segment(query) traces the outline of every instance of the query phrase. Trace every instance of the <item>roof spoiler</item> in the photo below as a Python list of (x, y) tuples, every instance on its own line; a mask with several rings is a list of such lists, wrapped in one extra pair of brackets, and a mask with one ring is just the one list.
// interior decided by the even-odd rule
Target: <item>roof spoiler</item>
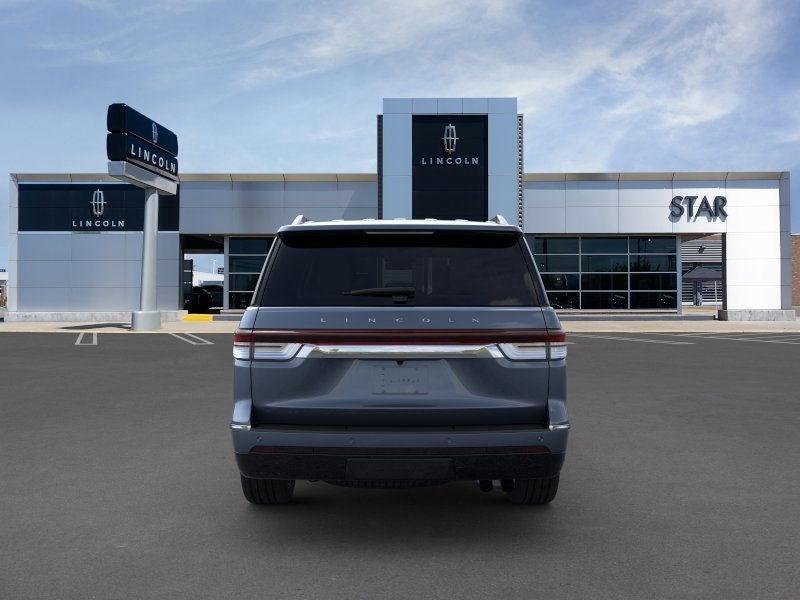
[[(503, 215), (498, 214), (493, 217), (486, 222), (494, 223), (500, 225), (509, 225), (508, 221), (507, 221)], [(295, 217), (291, 224), (292, 225), (301, 225), (306, 223), (313, 222), (304, 215), (300, 214)], [(362, 219), (368, 221), (375, 221), (375, 219)], [(405, 220), (404, 218), (398, 218), (394, 220)], [(339, 221), (342, 219), (335, 219), (332, 221)], [(463, 219), (456, 219), (457, 221), (461, 221)], [(424, 219), (427, 220), (436, 220), (434, 219)]]

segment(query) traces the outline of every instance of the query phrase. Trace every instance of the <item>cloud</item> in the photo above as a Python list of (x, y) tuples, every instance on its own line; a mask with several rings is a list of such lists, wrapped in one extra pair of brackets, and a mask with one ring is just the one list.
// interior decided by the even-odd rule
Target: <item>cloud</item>
[(283, 24), (268, 23), (245, 44), (244, 49), (252, 52), (239, 78), (241, 84), (247, 87), (273, 84), (285, 79), (327, 72), (356, 62), (403, 53), (413, 62), (413, 55), (429, 56), (432, 48), (442, 50), (440, 66), (456, 58), (465, 38), (479, 24), (485, 30), (492, 30), (498, 23), (511, 23), (517, 2), (504, 0), (468, 0), (441, 2), (431, 2), (427, 0), (410, 0), (403, 2), (372, 1), (358, 3), (325, 3), (325, 10), (297, 15), (289, 29)]
[(611, 57), (613, 65), (607, 70), (629, 98), (614, 110), (618, 116), (655, 115), (657, 122), (666, 127), (692, 126), (721, 118), (736, 110), (749, 90), (745, 82), (749, 71), (781, 43), (773, 34), (778, 25), (776, 12), (762, 0), (744, 0), (736, 2), (723, 1), (700, 3), (676, 2), (668, 3), (657, 13), (655, 19), (643, 19), (643, 26), (633, 34), (635, 43), (622, 45)]
[(541, 77), (513, 83), (521, 92), (521, 105), (538, 123), (545, 119), (544, 128), (557, 143), (547, 148), (545, 164), (564, 169), (587, 165), (598, 170), (620, 168), (611, 162), (626, 154), (619, 145), (638, 137), (646, 129), (654, 140), (678, 136), (681, 131), (709, 127), (746, 109), (764, 93), (752, 83), (762, 71), (765, 63), (784, 44), (777, 10), (766, 2), (751, 0), (733, 3), (723, 2), (688, 3), (680, 1), (664, 3), (656, 12), (642, 6), (627, 14), (623, 22), (612, 22), (594, 31), (585, 44), (562, 57), (563, 69), (549, 72), (545, 87), (548, 98), (543, 98)]

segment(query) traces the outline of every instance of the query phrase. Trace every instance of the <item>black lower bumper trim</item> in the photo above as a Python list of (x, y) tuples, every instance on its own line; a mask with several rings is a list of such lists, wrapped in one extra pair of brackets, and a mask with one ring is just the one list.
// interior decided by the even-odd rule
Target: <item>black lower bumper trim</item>
[(383, 479), (387, 480), (424, 479), (440, 480), (525, 479), (547, 478), (559, 474), (565, 455), (546, 452), (526, 452), (521, 448), (511, 448), (471, 449), (472, 453), (454, 452), (455, 448), (428, 449), (424, 454), (408, 449), (392, 449), (392, 453), (384, 449), (350, 448), (348, 452), (324, 453), (325, 449), (308, 452), (253, 452), (236, 454), (237, 463), (242, 474), (254, 478), (312, 480), (341, 480), (350, 481)]

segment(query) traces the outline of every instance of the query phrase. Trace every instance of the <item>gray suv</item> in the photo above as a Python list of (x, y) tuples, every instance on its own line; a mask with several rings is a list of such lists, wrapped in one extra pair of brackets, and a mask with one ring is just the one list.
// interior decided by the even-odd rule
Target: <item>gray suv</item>
[(566, 409), (566, 336), (547, 298), (529, 248), (520, 229), (498, 216), (488, 222), (420, 220), (382, 220), (310, 222), (301, 217), (280, 229), (266, 261), (252, 303), (243, 316), (234, 339), (234, 381), (233, 442), (245, 498), (256, 505), (289, 502), (297, 479), (364, 488), (430, 485), (456, 480), (476, 480), (483, 491), (491, 491), (498, 480), (511, 503), (544, 504), (555, 498), (570, 425)]

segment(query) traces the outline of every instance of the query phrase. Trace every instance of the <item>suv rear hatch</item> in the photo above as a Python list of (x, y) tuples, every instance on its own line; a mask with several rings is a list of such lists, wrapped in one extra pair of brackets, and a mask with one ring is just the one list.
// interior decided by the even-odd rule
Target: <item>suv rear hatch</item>
[(564, 336), (560, 330), (548, 331), (541, 305), (544, 294), (527, 246), (517, 228), (479, 229), (336, 229), (296, 228), (281, 232), (268, 260), (254, 299), (259, 308), (251, 330), (239, 330), (236, 342), (241, 356), (250, 358), (253, 407), (252, 423), (312, 426), (395, 427), (431, 427), (547, 424), (549, 362)]

